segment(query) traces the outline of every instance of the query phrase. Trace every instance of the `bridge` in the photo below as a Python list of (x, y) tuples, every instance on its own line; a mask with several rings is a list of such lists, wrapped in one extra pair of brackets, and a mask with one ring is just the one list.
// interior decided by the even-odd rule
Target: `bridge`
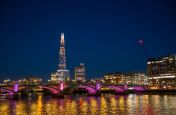
[(86, 95), (98, 95), (102, 93), (105, 91), (110, 90), (114, 92), (112, 93), (119, 94), (123, 94), (130, 90), (133, 91), (138, 91), (140, 92), (145, 90), (146, 89), (145, 86), (130, 85), (124, 84), (126, 85), (119, 85), (105, 84), (101, 84), (98, 82), (95, 84), (66, 84), (62, 82), (61, 82), (57, 85), (23, 85), (21, 86), (17, 83), (14, 84), (14, 86), (0, 86), (0, 93), (8, 93), (11, 99), (12, 98), (16, 98), (18, 97), (18, 93), (30, 90), (37, 89), (46, 90), (50, 92), (51, 92), (52, 96), (55, 97), (64, 97), (64, 95), (68, 94), (72, 94), (76, 91), (82, 91), (82, 90), (88, 94)]

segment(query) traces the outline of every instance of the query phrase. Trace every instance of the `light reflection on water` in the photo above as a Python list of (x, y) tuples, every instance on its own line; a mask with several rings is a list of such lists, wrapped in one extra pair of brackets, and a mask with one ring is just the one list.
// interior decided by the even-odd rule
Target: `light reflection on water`
[(73, 115), (77, 114), (84, 115), (100, 115), (98, 114), (105, 115), (129, 115), (127, 114), (134, 115), (175, 115), (176, 113), (176, 95), (138, 95), (132, 94), (130, 95), (122, 95), (124, 96), (116, 95), (102, 95), (101, 97), (97, 97), (75, 96), (67, 96), (63, 99), (55, 99), (57, 98), (52, 99), (51, 97), (45, 97), (42, 95), (38, 95), (38, 96), (34, 98), (32, 97), (28, 97), (24, 99), (23, 98), (15, 101), (16, 100), (0, 100), (0, 115), (54, 115)]

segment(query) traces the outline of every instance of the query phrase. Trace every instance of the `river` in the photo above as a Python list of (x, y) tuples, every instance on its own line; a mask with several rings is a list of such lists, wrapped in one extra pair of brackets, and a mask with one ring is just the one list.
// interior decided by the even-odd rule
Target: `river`
[(0, 98), (0, 115), (77, 115), (130, 115), (176, 115), (176, 95), (138, 95), (134, 94), (126, 95), (114, 95), (110, 94), (102, 95), (99, 97), (77, 95), (71, 96), (67, 96), (63, 99), (52, 98), (51, 96), (44, 96), (41, 94), (36, 96), (24, 97), (18, 100), (11, 100)]

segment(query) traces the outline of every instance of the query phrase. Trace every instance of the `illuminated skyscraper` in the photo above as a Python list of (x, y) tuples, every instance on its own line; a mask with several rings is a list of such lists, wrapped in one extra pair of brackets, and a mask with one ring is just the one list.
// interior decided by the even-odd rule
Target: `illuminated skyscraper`
[(81, 82), (85, 82), (86, 78), (85, 80), (85, 74), (86, 70), (84, 64), (82, 63), (81, 62), (80, 66), (75, 67), (75, 81), (76, 83), (79, 82), (77, 83)]
[(66, 57), (65, 46), (64, 33), (61, 33), (60, 47), (59, 54), (59, 60), (58, 69), (55, 75), (52, 73), (51, 76), (51, 81), (56, 82), (64, 81), (69, 79), (69, 70), (67, 70), (66, 65)]
[(63, 81), (67, 79), (69, 79), (69, 70), (66, 69), (66, 59), (65, 46), (64, 33), (61, 33), (60, 47), (59, 56), (59, 61), (57, 73), (58, 79), (59, 81)]

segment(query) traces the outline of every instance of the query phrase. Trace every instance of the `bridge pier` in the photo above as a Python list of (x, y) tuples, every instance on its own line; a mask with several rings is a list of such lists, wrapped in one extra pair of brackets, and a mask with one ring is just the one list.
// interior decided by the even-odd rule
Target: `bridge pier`
[(95, 96), (101, 96), (100, 88), (101, 86), (99, 82), (96, 82), (95, 88), (96, 92)]
[(9, 95), (9, 99), (14, 100), (18, 100), (19, 98), (19, 96), (17, 92), (13, 93), (10, 93)]
[(59, 89), (60, 91), (56, 93), (52, 93), (52, 97), (55, 98), (64, 98), (64, 94), (62, 93), (64, 88), (64, 83), (61, 81), (59, 84)]
[(59, 84), (59, 90), (61, 91), (57, 92), (53, 92), (52, 95), (53, 98), (64, 98), (64, 94), (62, 93), (64, 88), (64, 83), (61, 81)]

